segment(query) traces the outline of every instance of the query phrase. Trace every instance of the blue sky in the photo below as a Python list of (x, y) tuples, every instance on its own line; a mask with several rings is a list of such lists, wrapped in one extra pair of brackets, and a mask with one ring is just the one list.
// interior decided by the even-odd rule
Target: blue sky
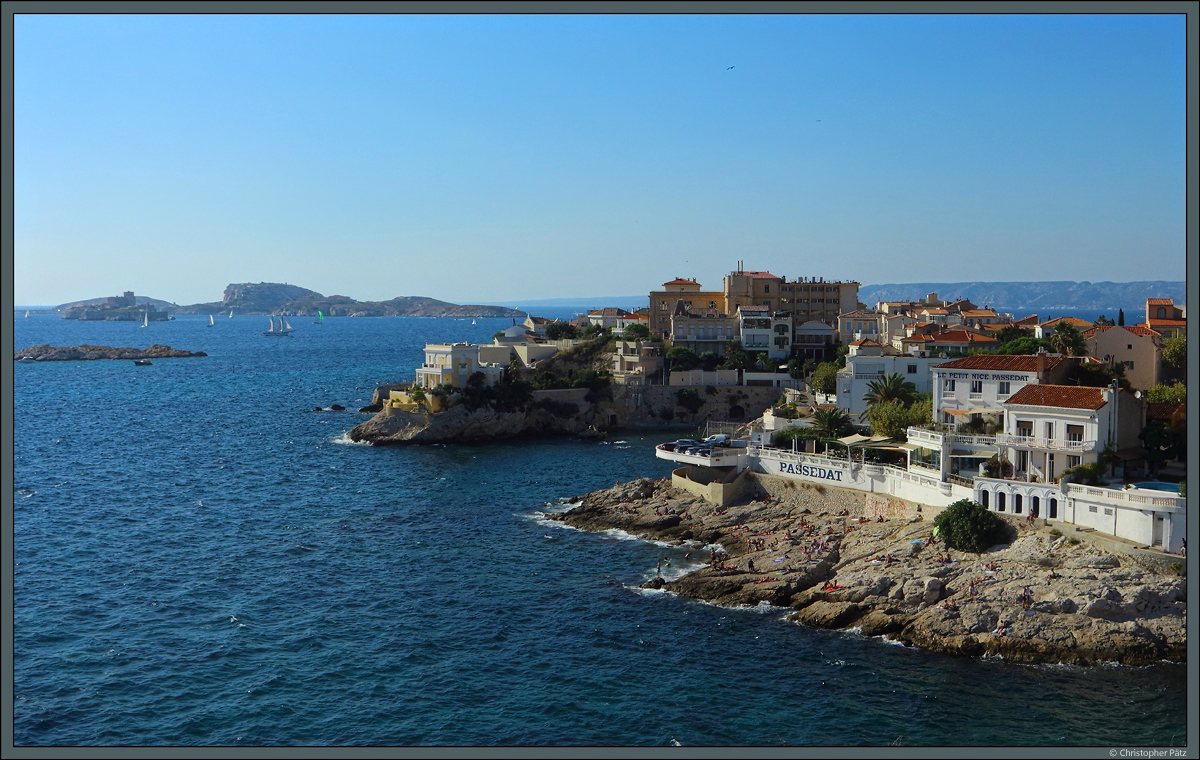
[(15, 303), (51, 304), (130, 291), (183, 304), (218, 300), (229, 282), (284, 282), (367, 301), (419, 294), (460, 303), (643, 293), (679, 275), (715, 288), (736, 263), (782, 275), (883, 282), (1185, 279), (1185, 30), (1183, 15), (18, 15), (15, 20)]

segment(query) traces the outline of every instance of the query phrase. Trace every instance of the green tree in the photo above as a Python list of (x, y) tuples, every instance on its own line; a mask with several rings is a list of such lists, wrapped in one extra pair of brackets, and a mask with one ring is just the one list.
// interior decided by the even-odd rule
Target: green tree
[(803, 376), (803, 366), (799, 359), (794, 358), (787, 361), (787, 371), (790, 377), (794, 379), (801, 379)]
[(422, 411), (427, 411), (426, 403), (427, 399), (425, 392), (421, 387), (418, 386), (411, 389), (408, 394), (411, 401)]
[(852, 429), (852, 424), (848, 415), (840, 408), (818, 410), (813, 415), (813, 423), (812, 428), (824, 437), (837, 438)]
[(932, 400), (923, 399), (906, 406), (900, 401), (879, 402), (869, 407), (865, 414), (869, 422), (872, 434), (896, 438), (904, 437), (907, 428), (930, 424), (932, 420)]
[(995, 333), (997, 344), (1001, 346), (1012, 341), (1021, 338), (1033, 338), (1032, 331), (1013, 324), (1008, 324)]
[(674, 346), (666, 353), (666, 358), (671, 360), (671, 370), (686, 371), (695, 368), (699, 362), (699, 357), (689, 348), (682, 346)]
[(1146, 401), (1153, 403), (1186, 403), (1186, 387), (1181, 383), (1177, 381), (1169, 385), (1161, 384), (1157, 384), (1146, 389), (1145, 394)]
[(832, 393), (836, 392), (836, 381), (838, 368), (835, 362), (821, 362), (814, 370), (810, 381), (813, 388), (820, 393)]
[(1186, 334), (1181, 332), (1163, 339), (1161, 347), (1161, 357), (1164, 364), (1173, 368), (1181, 369), (1186, 366), (1187, 353), (1186, 342)]
[(1117, 324), (1119, 326), (1125, 326), (1125, 319), (1123, 309), (1119, 309), (1118, 313)]
[(1050, 336), (1049, 341), (1054, 350), (1058, 353), (1070, 356), (1083, 356), (1087, 354), (1085, 342), (1079, 330), (1073, 325), (1063, 320), (1058, 322)]
[(647, 325), (636, 323), (627, 326), (624, 330), (624, 338), (627, 340), (647, 340), (650, 336), (650, 331)]
[(547, 325), (545, 333), (550, 340), (567, 340), (579, 338), (579, 331), (575, 326), (567, 322), (556, 321)]
[(869, 407), (879, 403), (888, 403), (897, 401), (906, 407), (911, 404), (917, 393), (915, 384), (905, 380), (899, 373), (889, 373), (879, 379), (868, 382), (868, 390), (863, 397)]
[(1113, 326), (1114, 322), (1105, 315), (1101, 314), (1096, 319), (1093, 323), (1094, 326)]
[(943, 540), (950, 548), (979, 554), (994, 545), (1005, 542), (1010, 530), (997, 515), (972, 500), (963, 499), (953, 503), (944, 509), (933, 521), (939, 539)]
[(699, 355), (698, 359), (703, 370), (708, 371), (714, 371), (722, 363), (722, 359), (713, 351), (705, 351)]
[(1051, 351), (1052, 348), (1048, 341), (1036, 338), (1031, 335), (1025, 335), (1008, 341), (998, 346), (996, 350), (996, 354), (1017, 355), (1027, 355), (1036, 354), (1040, 348), (1044, 348)]

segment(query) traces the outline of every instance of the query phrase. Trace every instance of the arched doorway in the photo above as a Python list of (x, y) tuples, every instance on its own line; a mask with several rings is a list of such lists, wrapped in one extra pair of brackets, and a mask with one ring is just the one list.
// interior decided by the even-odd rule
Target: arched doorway
[(1036, 496), (1033, 496), (1031, 502), (1030, 514), (1035, 518), (1038, 518), (1040, 515), (1040, 497)]
[(1002, 512), (1006, 511), (1005, 508), (1006, 494), (1003, 492), (997, 492), (996, 497), (997, 511)]
[(1048, 515), (1049, 519), (1058, 519), (1058, 506), (1056, 498), (1051, 498), (1049, 502), (1049, 513)]
[(1021, 514), (1023, 507), (1023, 496), (1020, 494), (1014, 494), (1013, 503), (1013, 508), (1012, 510), (1014, 514)]
[(980, 493), (981, 503), (984, 508), (989, 508), (989, 492), (986, 490), (982, 490)]

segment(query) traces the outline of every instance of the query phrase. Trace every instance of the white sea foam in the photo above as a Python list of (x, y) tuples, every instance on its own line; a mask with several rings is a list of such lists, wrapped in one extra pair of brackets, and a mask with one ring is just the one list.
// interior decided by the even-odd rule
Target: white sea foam
[(369, 441), (355, 441), (350, 438), (348, 432), (344, 432), (336, 438), (331, 439), (331, 443), (339, 444), (360, 445), (370, 446), (371, 445)]
[(674, 592), (664, 589), (643, 588), (639, 586), (625, 586), (626, 589), (643, 596), (676, 596), (678, 595)]

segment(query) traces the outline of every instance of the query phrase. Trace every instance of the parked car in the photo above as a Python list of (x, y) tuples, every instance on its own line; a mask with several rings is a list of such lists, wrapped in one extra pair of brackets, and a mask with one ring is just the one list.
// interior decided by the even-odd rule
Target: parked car
[(704, 443), (712, 445), (728, 445), (730, 440), (729, 436), (725, 434), (715, 434), (704, 439)]
[(701, 444), (701, 442), (693, 439), (679, 439), (674, 442), (674, 449), (681, 451), (691, 447), (697, 446)]

